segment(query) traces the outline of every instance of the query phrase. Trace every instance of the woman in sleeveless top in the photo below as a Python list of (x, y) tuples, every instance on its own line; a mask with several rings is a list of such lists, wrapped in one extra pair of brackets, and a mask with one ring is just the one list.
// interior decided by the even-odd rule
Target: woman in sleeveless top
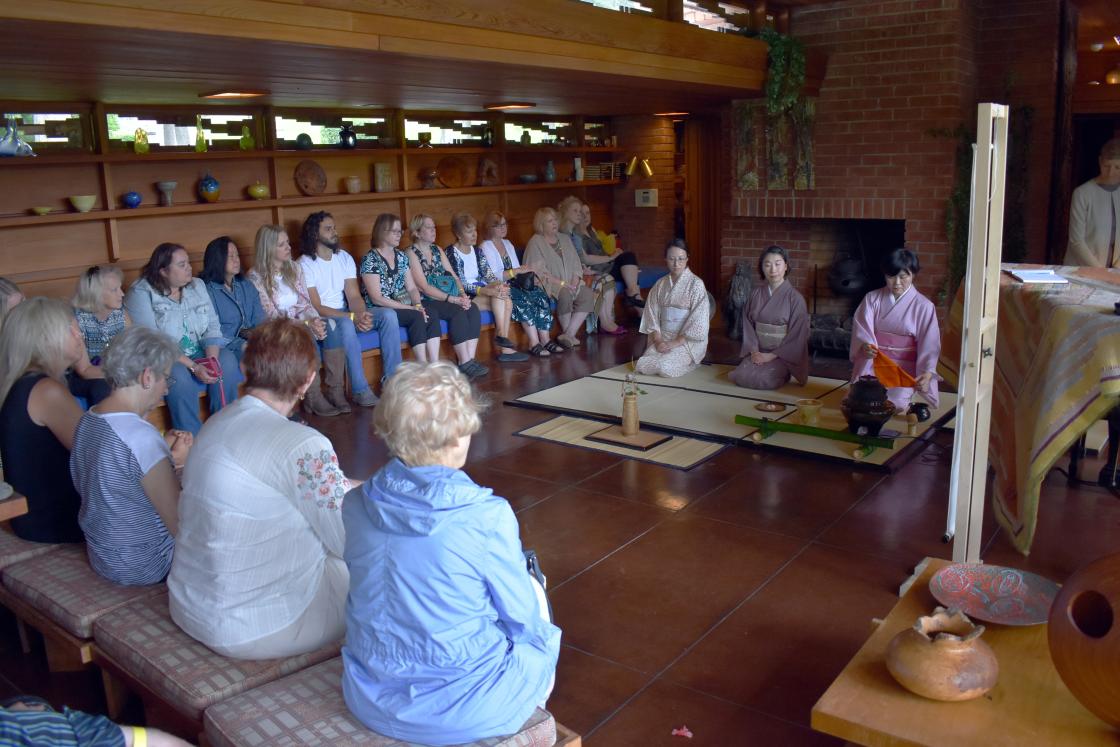
[(0, 457), (3, 463), (6, 481), (27, 499), (29, 512), (10, 521), (15, 534), (25, 540), (52, 543), (82, 541), (82, 534), (77, 521), (81, 501), (70, 478), (68, 464), (76, 426), (83, 413), (65, 383), (64, 374), (84, 353), (82, 336), (70, 306), (61, 300), (33, 297), (17, 305), (6, 318), (0, 336), (0, 357), (7, 365), (0, 369)]
[(536, 282), (538, 278), (535, 265), (520, 265), (514, 245), (506, 237), (508, 230), (508, 220), (501, 212), (493, 211), (486, 216), (485, 223), (487, 239), (479, 247), (491, 268), (508, 286), (513, 305), (511, 319), (521, 324), (530, 344), (529, 354), (539, 357), (547, 357), (551, 354), (546, 348), (550, 343), (550, 330), (552, 323), (552, 314), (548, 295), (540, 284), (535, 282), (529, 287), (521, 281), (514, 282), (518, 276), (530, 274)]

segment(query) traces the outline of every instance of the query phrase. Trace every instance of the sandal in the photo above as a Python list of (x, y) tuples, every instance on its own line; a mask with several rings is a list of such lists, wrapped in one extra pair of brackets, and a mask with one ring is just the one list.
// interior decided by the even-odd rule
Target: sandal
[(566, 352), (566, 348), (555, 340), (551, 340), (543, 347), (552, 354), (561, 354)]
[(502, 348), (512, 349), (516, 350), (516, 347), (510, 339), (506, 337), (502, 336), (495, 336), (494, 341), (496, 346)]
[(623, 336), (627, 334), (628, 330), (624, 326), (620, 324), (613, 331), (609, 331), (600, 326), (598, 330), (598, 334), (612, 336)]
[(552, 354), (546, 349), (544, 345), (538, 343), (530, 348), (529, 354), (535, 357), (548, 357)]
[(645, 302), (640, 293), (633, 296), (627, 295), (622, 298), (624, 305), (636, 308), (645, 308)]

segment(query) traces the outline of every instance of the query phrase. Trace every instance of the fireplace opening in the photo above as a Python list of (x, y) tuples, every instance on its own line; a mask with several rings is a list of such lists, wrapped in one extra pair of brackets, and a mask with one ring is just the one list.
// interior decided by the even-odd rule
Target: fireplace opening
[(904, 246), (905, 234), (905, 220), (848, 219), (815, 221), (811, 231), (810, 244), (811, 283), (809, 303), (811, 317), (809, 345), (812, 353), (846, 357), (849, 353), (852, 316), (866, 293), (886, 285), (880, 267), (883, 257), (894, 249)]

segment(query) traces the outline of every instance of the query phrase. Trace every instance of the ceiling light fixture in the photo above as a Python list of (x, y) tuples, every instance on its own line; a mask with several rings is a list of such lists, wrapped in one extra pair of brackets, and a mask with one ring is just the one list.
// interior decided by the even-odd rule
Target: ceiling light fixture
[(506, 102), (502, 103), (487, 104), (483, 107), (487, 110), (496, 111), (504, 111), (528, 109), (535, 108), (536, 104), (532, 102)]
[(1120, 45), (1120, 35), (1117, 35), (1113, 37), (1113, 41), (1118, 45)]
[(1118, 67), (1108, 71), (1105, 75), (1105, 83), (1109, 85), (1120, 85), (1120, 67)]
[(1099, 52), (1103, 49), (1104, 45), (1102, 42), (1094, 42), (1089, 45), (1092, 52)]
[(1097, 86), (1101, 85), (1100, 81), (1096, 80), (1090, 80), (1092, 81), (1088, 81), (1088, 85), (1095, 86)]
[(212, 99), (240, 99), (260, 97), (269, 95), (271, 92), (267, 90), (243, 90), (239, 91), (229, 90), (216, 91), (199, 94), (199, 98)]
[(669, 111), (667, 112), (658, 112), (653, 115), (658, 116), (681, 117), (688, 116), (690, 113), (686, 111)]

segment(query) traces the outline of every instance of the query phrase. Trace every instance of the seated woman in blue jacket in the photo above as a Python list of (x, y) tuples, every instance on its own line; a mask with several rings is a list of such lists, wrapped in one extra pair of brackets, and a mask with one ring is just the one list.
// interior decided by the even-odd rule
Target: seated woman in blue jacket
[(344, 698), (352, 713), (369, 728), (388, 737), (431, 745), (451, 745), (517, 732), (552, 691), (561, 631), (549, 622), (544, 592), (527, 571), (515, 517), (507, 501), (475, 483), (462, 470), (472, 435), (480, 429), (479, 405), (465, 376), (447, 361), (429, 363), (405, 362), (387, 383), (374, 416), (374, 427), (394, 456), (375, 476), (348, 494), (342, 510), (346, 534), (345, 557), (350, 573), (343, 683)]
[(199, 275), (205, 284), (218, 316), (225, 347), (229, 349), (240, 363), (250, 331), (266, 320), (256, 288), (243, 275), (237, 246), (229, 236), (221, 236), (211, 241), (206, 248), (203, 261), (203, 268)]

